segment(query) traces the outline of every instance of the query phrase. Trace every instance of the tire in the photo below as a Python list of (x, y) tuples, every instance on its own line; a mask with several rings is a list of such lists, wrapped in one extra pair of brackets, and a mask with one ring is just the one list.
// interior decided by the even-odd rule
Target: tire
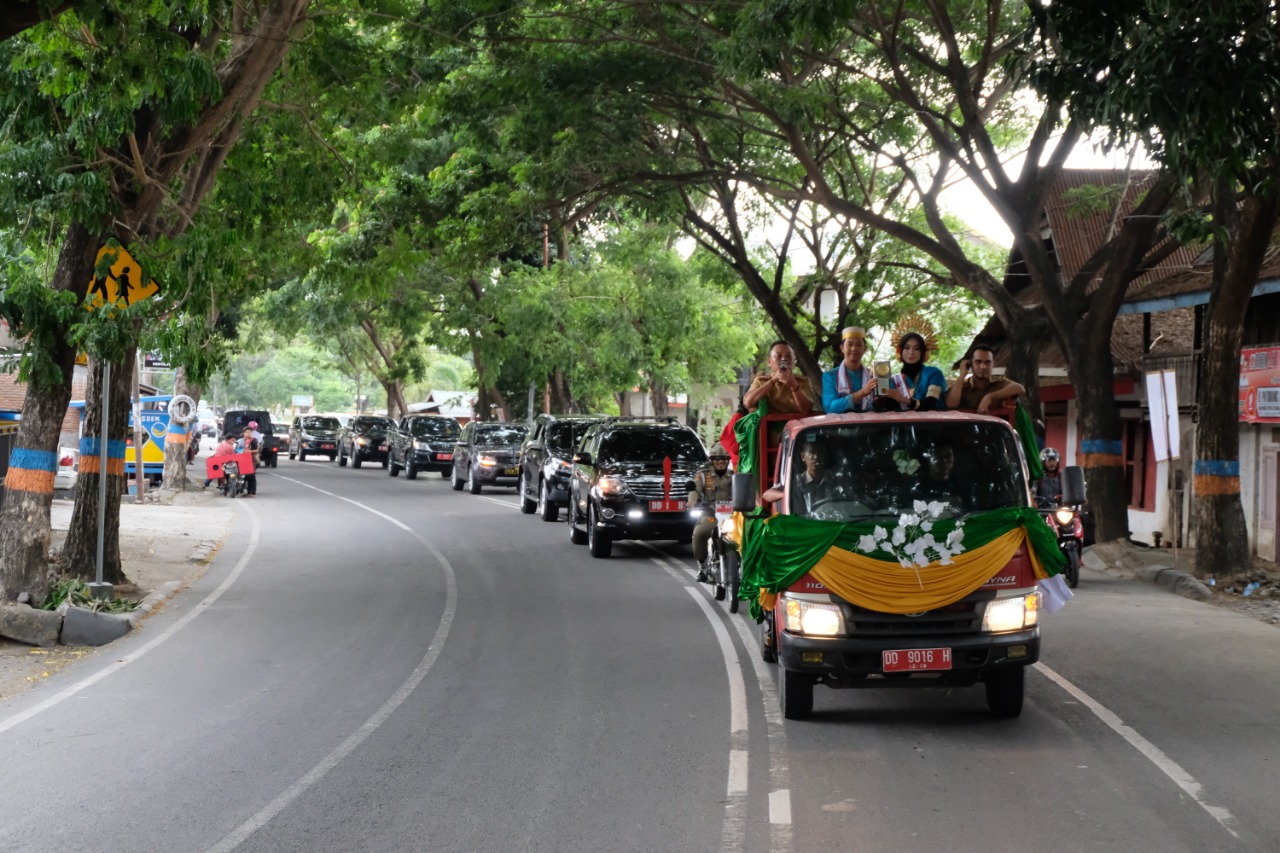
[(760, 647), (762, 660), (767, 663), (776, 663), (778, 659), (775, 644), (776, 640), (770, 641), (774, 634), (773, 625), (773, 617), (771, 613), (767, 613), (761, 624), (761, 642)]
[(305, 462), (307, 457), (306, 451), (303, 448), (299, 447), (298, 452), (298, 461)]
[(612, 540), (608, 534), (599, 530), (596, 521), (594, 505), (588, 503), (587, 533), (589, 552), (593, 558), (601, 559), (610, 557), (612, 546)]
[(271, 466), (273, 469), (278, 468), (278, 454), (272, 457)]
[(1025, 677), (1025, 666), (1018, 666), (994, 671), (984, 677), (984, 684), (988, 706), (993, 715), (1004, 718), (1015, 718), (1021, 715), (1024, 701)]
[(294, 450), (290, 449), (288, 452), (288, 458), (293, 461), (296, 457), (296, 453)]
[(785, 719), (798, 720), (807, 718), (812, 711), (813, 701), (813, 677), (807, 674), (791, 671), (780, 667), (778, 690), (780, 706)]
[(571, 498), (566, 513), (568, 522), (570, 538), (571, 543), (575, 545), (582, 545), (587, 543), (587, 534), (579, 529), (576, 524), (576, 509)]
[(547, 487), (545, 479), (541, 478), (539, 480), (537, 509), (541, 519), (546, 522), (556, 522), (558, 515), (558, 507), (551, 501), (547, 492)]
[(1065, 572), (1067, 584), (1069, 588), (1074, 589), (1078, 587), (1080, 572), (1080, 553), (1078, 548), (1074, 544), (1066, 549), (1066, 556), (1067, 560)]
[(388, 475), (392, 477), (397, 477), (401, 468), (396, 463), (394, 459), (389, 457)]
[[(358, 449), (353, 450), (351, 457), (351, 467), (354, 469), (359, 469), (362, 465), (362, 460)], [(385, 461), (384, 466), (385, 468)]]
[(537, 501), (528, 499), (525, 478), (522, 474), (519, 484), (520, 510), (522, 514), (532, 514), (538, 509), (538, 505)]
[(407, 460), (406, 475), (406, 479), (411, 480), (417, 480), (418, 472), (416, 465), (416, 456), (410, 456)]
[(739, 597), (740, 587), (740, 558), (737, 551), (726, 551), (722, 557), (726, 575), (725, 580), (727, 593), (729, 598), (729, 613), (735, 613), (739, 611), (740, 601)]
[(330, 462), (334, 462), (336, 458), (336, 453), (328, 455), (328, 458)]
[(439, 472), (441, 479), (448, 479), (450, 475), (448, 471), (441, 469)]
[(451, 470), (451, 486), (454, 491), (461, 491), (464, 487), (464, 481), (457, 476), (456, 465)]
[(346, 467), (347, 465), (348, 457), (344, 454), (340, 452), (338, 456), (338, 467)]
[(474, 466), (468, 464), (466, 483), (468, 492), (473, 495), (479, 495), (482, 491), (482, 486), (479, 480), (475, 475)]

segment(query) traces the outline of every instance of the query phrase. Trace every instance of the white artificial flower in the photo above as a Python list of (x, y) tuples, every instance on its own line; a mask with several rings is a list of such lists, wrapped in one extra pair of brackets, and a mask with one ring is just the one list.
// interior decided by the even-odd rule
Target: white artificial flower
[(951, 553), (946, 551), (940, 552), (940, 557), (939, 561), (940, 565), (953, 565), (953, 561), (951, 558)]
[(920, 523), (921, 520), (919, 516), (914, 514), (903, 514), (900, 519), (900, 524), (904, 527), (914, 526)]
[(899, 561), (901, 566), (904, 568), (913, 568), (914, 563), (909, 559), (904, 558)]
[(899, 546), (903, 545), (906, 539), (906, 534), (904, 529), (900, 527), (894, 529), (892, 536), (891, 541), (894, 546)]
[(958, 551), (963, 539), (963, 528), (958, 526), (947, 536), (946, 543), (947, 547)]
[(924, 514), (929, 508), (929, 504), (921, 500), (914, 500), (913, 507), (916, 514)]
[(923, 521), (920, 525), (922, 531), (928, 532), (932, 530), (933, 525), (933, 521)]
[(877, 549), (877, 539), (872, 535), (868, 534), (860, 537), (858, 545), (858, 549), (864, 553), (870, 553)]
[(940, 516), (946, 508), (946, 504), (939, 501), (932, 501), (927, 506), (929, 513), (935, 517), (935, 518)]
[(887, 539), (889, 535), (888, 531), (883, 527), (877, 526), (872, 533), (877, 542)]

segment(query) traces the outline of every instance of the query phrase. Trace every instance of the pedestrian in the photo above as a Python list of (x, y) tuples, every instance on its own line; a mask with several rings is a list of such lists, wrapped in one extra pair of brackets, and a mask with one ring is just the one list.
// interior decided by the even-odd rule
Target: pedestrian
[(261, 444), (254, 436), (254, 430), (252, 425), (247, 425), (244, 429), (240, 452), (251, 454), (254, 473), (244, 474), (244, 480), (247, 491), (246, 497), (256, 497), (256, 470), (259, 464)]

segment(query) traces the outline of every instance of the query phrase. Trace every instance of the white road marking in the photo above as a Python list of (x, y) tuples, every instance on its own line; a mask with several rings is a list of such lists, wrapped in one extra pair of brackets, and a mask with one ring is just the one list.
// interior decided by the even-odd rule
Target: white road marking
[(509, 508), (515, 509), (519, 509), (519, 504), (501, 498), (488, 496), (483, 495), (467, 496), (478, 500), (487, 501), (493, 503)]
[(382, 723), (402, 704), (425, 677), (437, 659), (447, 639), (455, 614), (457, 602), (456, 578), (450, 563), (432, 543), (396, 519), (363, 504), (287, 477), (282, 478), (351, 504), (392, 523), (420, 542), (436, 559), (442, 568), (446, 583), (446, 601), (439, 625), (424, 655), (409, 677), (385, 703), (352, 734), (301, 778), (262, 809), (209, 849), (214, 853), (228, 853), (236, 848), (306, 792), (379, 728)]
[(1098, 718), (1146, 757), (1234, 837), (1240, 837), (1235, 828), (1237, 820), (1228, 809), (1210, 804), (1205, 798), (1202, 785), (1186, 771), (1154, 745), (1121, 720), (1118, 715), (1103, 706), (1057, 672), (1040, 662), (1035, 667), (1094, 713)]
[[(789, 777), (784, 726), (773, 685), (772, 670), (754, 652), (756, 647), (752, 631), (743, 620), (710, 604), (710, 594), (700, 585), (687, 585), (696, 575), (692, 568), (673, 559), (647, 543), (638, 543), (659, 555), (651, 559), (684, 586), (698, 603), (712, 624), (724, 654), (731, 654), (738, 674), (730, 673), (731, 694), (735, 684), (743, 684), (743, 702), (745, 715), (745, 683), (741, 671), (741, 661), (735, 650), (725, 653), (721, 632), (725, 621), (738, 634), (743, 648), (747, 651), (760, 684), (767, 727), (769, 766), (770, 849), (771, 853), (788, 853), (791, 849), (791, 831)], [(744, 723), (744, 729), (731, 731), (725, 826), (722, 833), (722, 851), (741, 850), (745, 839), (749, 746), (749, 733)], [(731, 718), (734, 699), (731, 695)]]
[(251, 523), (249, 543), (245, 553), (222, 584), (190, 611), (175, 622), (152, 640), (95, 673), (73, 684), (47, 699), (22, 712), (0, 722), (0, 733), (7, 731), (66, 700), (118, 671), (158, 646), (184, 627), (220, 598), (238, 579), (255, 555), (260, 536), (260, 526), (255, 512), (241, 501), (238, 505), (243, 512), (248, 513)]

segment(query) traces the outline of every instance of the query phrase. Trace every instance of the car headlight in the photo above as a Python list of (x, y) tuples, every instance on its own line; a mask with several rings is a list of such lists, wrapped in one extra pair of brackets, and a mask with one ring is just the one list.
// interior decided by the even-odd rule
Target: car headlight
[(1038, 624), (1039, 591), (1027, 595), (1000, 599), (989, 602), (985, 610), (983, 620), (983, 631), (996, 633), (1021, 630)]
[(425, 441), (421, 441), (415, 440), (413, 444), (415, 450), (427, 451), (431, 450), (431, 446), (429, 442)]
[(572, 463), (566, 460), (554, 459), (554, 471), (557, 473), (564, 473), (566, 474), (572, 471)]
[(1055, 516), (1059, 525), (1064, 526), (1070, 524), (1075, 514), (1071, 508), (1065, 507), (1055, 511)]
[(629, 496), (631, 492), (625, 481), (617, 477), (605, 476), (600, 478), (592, 489), (593, 493), (597, 498), (606, 497), (616, 497)]
[(843, 614), (839, 607), (833, 604), (806, 601), (787, 597), (785, 601), (785, 624), (787, 632), (812, 636), (838, 636), (844, 634)]
[(477, 457), (477, 463), (483, 467), (494, 467), (498, 465), (498, 462), (496, 458), (487, 454), (479, 454)]

